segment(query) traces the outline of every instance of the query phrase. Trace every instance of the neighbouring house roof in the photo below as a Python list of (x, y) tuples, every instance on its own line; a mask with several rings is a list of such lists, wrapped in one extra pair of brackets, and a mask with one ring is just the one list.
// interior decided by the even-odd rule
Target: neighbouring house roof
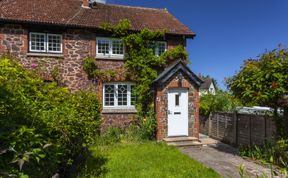
[(201, 84), (200, 89), (201, 90), (208, 90), (211, 84), (212, 82), (213, 84), (213, 80), (211, 78), (207, 78), (202, 81), (205, 81)]
[(146, 27), (151, 30), (165, 30), (166, 34), (180, 35), (184, 35), (188, 37), (192, 37), (196, 34), (177, 19), (165, 9), (145, 8), (106, 4), (97, 3), (96, 7), (90, 8), (82, 8), (82, 0), (5, 0), (0, 0), (0, 22), (3, 21), (34, 24), (58, 25), (62, 26), (88, 28), (99, 28), (104, 23), (118, 24), (121, 19), (128, 19), (131, 23), (131, 30), (138, 31)]
[(203, 81), (186, 66), (181, 60), (177, 60), (169, 66), (154, 80), (154, 84), (157, 86), (164, 86), (166, 83), (168, 81), (174, 76), (180, 72), (181, 72), (183, 76), (184, 76), (192, 83), (197, 87), (201, 87), (200, 86)]

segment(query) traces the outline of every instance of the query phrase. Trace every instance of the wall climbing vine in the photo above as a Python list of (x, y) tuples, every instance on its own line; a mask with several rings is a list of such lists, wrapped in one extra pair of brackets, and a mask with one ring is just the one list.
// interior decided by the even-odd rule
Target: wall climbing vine
[[(125, 46), (125, 65), (124, 65), (126, 76), (127, 76), (136, 83), (134, 93), (137, 98), (137, 117), (139, 121), (139, 125), (142, 129), (143, 137), (153, 139), (155, 135), (156, 123), (154, 108), (153, 87), (153, 82), (157, 77), (159, 70), (161, 70), (167, 65), (167, 61), (171, 61), (177, 59), (187, 59), (187, 52), (183, 46), (178, 46), (175, 48), (167, 51), (158, 56), (154, 54), (153, 44), (156, 41), (163, 41), (164, 36), (164, 32), (158, 31), (151, 31), (145, 28), (139, 32), (133, 32), (129, 30), (131, 26), (129, 20), (122, 20), (119, 24), (115, 25), (107, 24), (102, 24), (102, 29), (112, 35), (116, 38), (120, 38)], [(86, 58), (84, 61), (84, 70), (88, 73), (89, 77), (93, 78), (95, 77), (100, 78), (107, 75), (96, 66), (94, 58)], [(118, 72), (114, 75), (116, 76)]]

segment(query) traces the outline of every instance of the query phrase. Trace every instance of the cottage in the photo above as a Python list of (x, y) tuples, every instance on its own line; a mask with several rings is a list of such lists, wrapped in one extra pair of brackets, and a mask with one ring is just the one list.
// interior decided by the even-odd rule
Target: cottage
[[(49, 81), (53, 79), (53, 71), (59, 70), (58, 77), (62, 84), (74, 91), (93, 86), (99, 95), (102, 102), (102, 113), (105, 125), (120, 126), (129, 124), (137, 112), (135, 108), (135, 97), (131, 95), (134, 85), (133, 81), (124, 81), (120, 79), (112, 82), (101, 80), (95, 82), (89, 79), (83, 69), (83, 59), (88, 56), (96, 57), (97, 66), (102, 69), (119, 69), (124, 63), (124, 56), (125, 50), (120, 39), (111, 38), (111, 35), (99, 27), (104, 23), (116, 24), (123, 19), (128, 19), (131, 23), (131, 31), (136, 32), (146, 27), (152, 30), (165, 30), (165, 37), (157, 43), (155, 55), (159, 55), (165, 51), (180, 44), (186, 47), (186, 40), (195, 36), (191, 30), (179, 21), (165, 9), (144, 8), (105, 4), (98, 2), (91, 3), (87, 0), (2, 0), (0, 3), (1, 7), (0, 26), (0, 53), (3, 54), (8, 52), (19, 59), (23, 66), (30, 68), (41, 65), (42, 75), (44, 79)], [(155, 81), (155, 107), (158, 122), (157, 139), (161, 140), (171, 136), (193, 136), (198, 138), (199, 126), (198, 110), (199, 106), (199, 88), (201, 81), (182, 61), (176, 61), (164, 70)]]
[(209, 78), (204, 79), (203, 82), (200, 87), (200, 97), (201, 95), (210, 94), (215, 95), (216, 93), (216, 87), (214, 82), (213, 79), (212, 79), (208, 77)]

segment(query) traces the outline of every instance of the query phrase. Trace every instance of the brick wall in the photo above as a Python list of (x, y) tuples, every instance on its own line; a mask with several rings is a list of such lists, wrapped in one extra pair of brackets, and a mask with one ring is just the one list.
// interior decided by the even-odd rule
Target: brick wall
[[(52, 71), (58, 69), (60, 74), (57, 78), (63, 86), (67, 87), (72, 91), (82, 90), (87, 88), (92, 89), (99, 94), (99, 97), (102, 103), (102, 81), (93, 82), (89, 80), (82, 67), (84, 58), (88, 56), (96, 56), (96, 35), (97, 37), (96, 31), (76, 29), (59, 29), (59, 31), (55, 30), (54, 27), (42, 26), (44, 27), (37, 27), (37, 32), (41, 31), (49, 32), (49, 28), (54, 33), (61, 33), (63, 38), (63, 55), (53, 56), (41, 56), (28, 53), (28, 39), (29, 31), (34, 31), (35, 27), (11, 24), (2, 24), (0, 27), (0, 55), (9, 52), (18, 59), (21, 64), (28, 69), (32, 69), (30, 64), (37, 64), (43, 78), (47, 80), (53, 80)], [(112, 125), (118, 125), (120, 126), (125, 125), (133, 120), (135, 114), (129, 113), (111, 113), (109, 114), (103, 114), (104, 124), (113, 122)], [(96, 62), (97, 66), (101, 69), (116, 69), (124, 65), (124, 60), (120, 60), (98, 59), (97, 57)], [(167, 40), (168, 48), (172, 48), (180, 44), (184, 44), (184, 40), (181, 38), (169, 37)]]
[(162, 140), (162, 139), (167, 137), (168, 135), (168, 115), (167, 111), (168, 107), (168, 90), (174, 88), (183, 88), (188, 90), (188, 135), (194, 137), (199, 138), (199, 90), (195, 88), (194, 87), (186, 78), (182, 80), (182, 83), (180, 87), (177, 76), (176, 74), (164, 87), (160, 88), (157, 89), (156, 94), (156, 98), (157, 130), (157, 140)]

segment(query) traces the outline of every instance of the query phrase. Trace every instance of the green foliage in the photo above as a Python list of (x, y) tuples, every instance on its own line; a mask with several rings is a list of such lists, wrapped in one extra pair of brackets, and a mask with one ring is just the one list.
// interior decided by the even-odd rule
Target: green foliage
[(188, 58), (188, 54), (186, 50), (182, 45), (179, 45), (174, 48), (169, 50), (164, 53), (159, 57), (162, 58), (164, 60), (170, 60), (181, 59), (186, 60)]
[[(250, 176), (246, 169), (245, 165), (243, 164), (242, 163), (239, 167), (239, 174), (241, 178), (251, 178), (255, 176)], [(271, 171), (271, 176), (266, 175), (263, 171), (263, 173), (259, 175), (257, 173), (256, 178), (266, 178), (273, 177), (274, 175), (272, 167), (270, 167)]]
[(76, 159), (87, 151), (87, 147), (93, 142), (94, 135), (96, 134), (100, 124), (100, 106), (97, 97), (94, 93), (86, 92), (80, 92), (72, 94), (66, 89), (58, 87), (56, 83), (46, 83), (39, 79), (36, 74), (23, 68), (18, 64), (10, 59), (2, 58), (0, 61), (0, 125), (0, 151), (1, 155), (0, 164), (0, 168), (1, 172), (18, 175), (25, 174), (31, 177), (50, 177), (56, 173), (63, 175), (67, 175), (69, 168), (77, 164)]
[[(107, 156), (108, 160), (106, 165), (104, 166), (108, 172), (101, 177), (108, 177), (106, 178), (119, 177), (131, 178), (138, 177), (136, 178), (157, 177), (199, 177), (197, 178), (215, 177), (216, 178), (221, 176), (210, 168), (208, 168), (185, 155), (179, 151), (176, 147), (168, 146), (162, 143), (146, 142), (144, 143), (116, 144), (107, 147), (98, 147), (98, 146), (93, 149), (96, 154), (100, 152)], [(92, 167), (95, 165), (89, 165)]]
[(125, 46), (125, 61), (125, 67), (129, 74), (136, 84), (135, 88), (134, 93), (137, 98), (137, 114), (142, 132), (141, 136), (148, 138), (154, 138), (155, 134), (156, 124), (154, 109), (153, 92), (152, 90), (153, 86), (153, 82), (157, 77), (159, 69), (163, 68), (166, 64), (168, 60), (183, 59), (187, 59), (187, 52), (183, 46), (177, 46), (176, 48), (169, 50), (165, 52), (159, 56), (155, 56), (153, 47), (156, 40), (163, 40), (164, 33), (160, 31), (151, 31), (145, 28), (139, 32), (133, 33), (129, 30), (131, 26), (129, 20), (122, 20), (119, 24), (115, 25), (107, 24), (102, 25), (103, 30), (113, 34), (114, 37), (121, 38), (123, 43)]
[(282, 140), (277, 141), (276, 144), (268, 144), (268, 143), (262, 146), (252, 145), (253, 146), (244, 147), (240, 148), (239, 152), (241, 156), (248, 157), (253, 158), (251, 159), (259, 160), (264, 163), (273, 164), (277, 165), (284, 169), (286, 169), (287, 172), (288, 170), (288, 153), (287, 155), (288, 149), (288, 140), (280, 139)]
[[(277, 135), (281, 137), (288, 137), (288, 114), (288, 106), (283, 106), (279, 105), (279, 99), (281, 99), (288, 94), (288, 83), (287, 85), (288, 77), (288, 50), (286, 49), (278, 48), (263, 54), (256, 60), (247, 60), (244, 64), (239, 72), (232, 77), (227, 80), (226, 82), (230, 90), (236, 97), (240, 99), (245, 103), (255, 105), (269, 106), (275, 108), (274, 114), (277, 127)], [(277, 116), (277, 112), (276, 111), (278, 107), (283, 107), (285, 116), (281, 118)]]
[(242, 100), (246, 103), (250, 103), (258, 105), (262, 105), (274, 107), (278, 107), (277, 103), (279, 99), (283, 97), (288, 91), (288, 87), (287, 83), (288, 79), (288, 53), (287, 49), (283, 49), (279, 48), (268, 52), (260, 56), (260, 58), (256, 60), (247, 60), (241, 68), (239, 72), (232, 77), (227, 80), (226, 82), (230, 90), (234, 95)]
[(89, 78), (95, 78), (98, 74), (97, 72), (99, 71), (97, 70), (98, 68), (95, 63), (95, 59), (91, 57), (86, 57), (83, 62), (83, 68), (86, 73), (87, 73)]
[(96, 64), (94, 63), (96, 62), (94, 58), (90, 57), (88, 57), (84, 59), (84, 62), (83, 67), (84, 71), (88, 74), (88, 78), (91, 79), (95, 79), (95, 78), (109, 81), (117, 76), (117, 71), (112, 69), (100, 70)]
[(101, 25), (101, 27), (102, 29), (110, 34), (111, 34), (115, 37), (124, 37), (128, 35), (130, 31), (128, 30), (131, 28), (131, 24), (129, 20), (128, 19), (124, 19), (120, 21), (117, 25), (113, 25), (109, 23), (105, 23)]
[(215, 95), (211, 94), (206, 94), (201, 96), (200, 101), (200, 114), (202, 115), (209, 116), (210, 113), (218, 111), (219, 112), (230, 112), (235, 110), (237, 106), (241, 106), (241, 103), (236, 99), (228, 93), (224, 91), (218, 91)]

